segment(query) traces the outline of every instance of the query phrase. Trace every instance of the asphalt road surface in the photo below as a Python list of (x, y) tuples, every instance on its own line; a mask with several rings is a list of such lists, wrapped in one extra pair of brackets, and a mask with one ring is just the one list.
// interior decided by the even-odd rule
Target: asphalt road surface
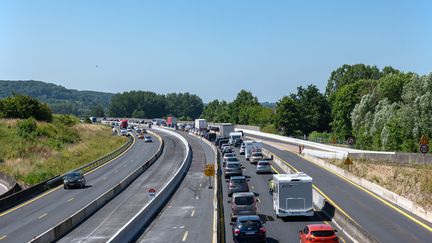
[(165, 144), (163, 152), (159, 159), (133, 182), (133, 183), (117, 196), (84, 222), (68, 234), (62, 238), (59, 242), (106, 242), (139, 211), (151, 200), (148, 191), (151, 187), (159, 191), (175, 174), (180, 167), (186, 153), (184, 144), (177, 138), (164, 132), (157, 132), (162, 138)]
[[(336, 175), (291, 152), (281, 150), (264, 143), (263, 147), (274, 153), (293, 167), (298, 170), (306, 173), (313, 178), (315, 185), (367, 231), (376, 237), (380, 242), (430, 242), (432, 235), (432, 224), (387, 201), (386, 204), (374, 197), (375, 194), (359, 188)], [(263, 141), (271, 141), (273, 140), (260, 137), (258, 138)], [(408, 217), (418, 220), (420, 224), (413, 221)], [(394, 208), (400, 209), (403, 213), (398, 212)]]
[(188, 173), (170, 201), (151, 224), (145, 231), (137, 241), (145, 243), (176, 242), (202, 242), (208, 243), (212, 242), (213, 232), (213, 209), (214, 189), (209, 189), (209, 180), (203, 175), (203, 171), (206, 164), (210, 164), (215, 162), (215, 155), (210, 146), (206, 144), (198, 138), (184, 133), (180, 133), (185, 137), (191, 146), (193, 153), (193, 161)]
[(86, 188), (65, 190), (62, 186), (55, 188), (42, 195), (4, 212), (0, 213), (0, 242), (26, 242), (58, 224), (113, 187), (147, 160), (155, 154), (160, 145), (159, 139), (153, 138), (154, 142), (145, 144), (142, 140), (135, 140), (134, 144), (122, 155), (86, 175)]

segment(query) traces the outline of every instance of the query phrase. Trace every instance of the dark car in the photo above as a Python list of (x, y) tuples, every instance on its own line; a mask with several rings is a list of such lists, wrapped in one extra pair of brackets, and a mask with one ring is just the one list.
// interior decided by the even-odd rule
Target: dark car
[(232, 228), (233, 238), (234, 242), (266, 242), (266, 230), (262, 222), (259, 217), (260, 216), (254, 215), (248, 215), (246, 216), (238, 216), (237, 220), (233, 223)]
[(222, 145), (230, 143), (229, 142), (229, 140), (227, 139), (221, 139), (219, 142), (219, 148), (222, 148)]
[(227, 162), (224, 169), (224, 177), (227, 178), (231, 177), (232, 176), (241, 176), (242, 174), (242, 166), (240, 162)]
[(209, 134), (208, 132), (207, 139), (210, 141), (215, 141), (216, 137), (216, 133), (214, 133), (210, 132)]
[(233, 151), (233, 150), (230, 146), (226, 146), (224, 147), (223, 147), (221, 151), (223, 155), (227, 153), (232, 153)]
[(228, 184), (228, 196), (231, 197), (233, 193), (244, 192), (249, 192), (249, 188), (246, 177), (244, 176), (231, 176), (231, 177)]
[(238, 138), (234, 140), (234, 145), (233, 143), (234, 147), (238, 147), (242, 145), (243, 144), (243, 140), (240, 138)]
[(83, 173), (78, 171), (74, 171), (67, 174), (63, 177), (64, 187), (66, 189), (72, 188), (75, 187), (84, 188), (85, 186), (85, 178)]

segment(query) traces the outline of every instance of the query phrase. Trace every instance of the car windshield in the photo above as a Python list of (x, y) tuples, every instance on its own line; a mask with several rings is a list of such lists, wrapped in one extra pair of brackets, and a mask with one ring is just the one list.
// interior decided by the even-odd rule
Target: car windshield
[(253, 204), (254, 200), (255, 199), (251, 196), (243, 196), (239, 197), (236, 197), (234, 202), (235, 202), (236, 205), (249, 205)]
[(316, 237), (328, 237), (334, 235), (334, 231), (326, 230), (322, 231), (312, 231), (311, 234)]
[(245, 221), (240, 221), (240, 223), (239, 228), (241, 229), (245, 229), (258, 230), (262, 226), (260, 222), (256, 220), (249, 220)]
[(80, 177), (80, 173), (78, 172), (73, 172), (68, 174), (64, 177), (67, 179), (73, 179), (79, 177)]

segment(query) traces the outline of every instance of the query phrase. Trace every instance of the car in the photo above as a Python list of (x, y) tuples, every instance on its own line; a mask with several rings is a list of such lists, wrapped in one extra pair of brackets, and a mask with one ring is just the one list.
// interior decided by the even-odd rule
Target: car
[(254, 193), (252, 192), (238, 192), (232, 194), (232, 198), (230, 202), (231, 204), (231, 220), (237, 219), (236, 218), (240, 215), (256, 215), (257, 211), (257, 205), (256, 207), (257, 200)]
[(258, 161), (263, 159), (263, 156), (262, 152), (258, 151), (256, 152), (252, 152), (250, 159), (250, 163), (252, 164), (256, 164)]
[(236, 140), (235, 138), (233, 145), (234, 147), (238, 147), (241, 146), (242, 142), (243, 144), (243, 140), (241, 138), (237, 138)]
[(249, 192), (249, 186), (247, 181), (249, 180), (244, 176), (231, 176), (229, 180), (228, 187), (228, 196), (231, 197), (233, 193), (240, 192)]
[(245, 146), (246, 145), (242, 144), (239, 150), (239, 154), (242, 155), (246, 154), (245, 153)]
[(227, 153), (223, 155), (223, 161), (226, 161), (227, 158), (236, 157), (236, 154), (234, 153)]
[(240, 162), (228, 162), (225, 164), (224, 171), (224, 175), (225, 179), (226, 179), (232, 176), (241, 176), (242, 174), (242, 166)]
[(152, 137), (148, 135), (145, 135), (144, 137), (144, 141), (145, 143), (152, 142)]
[(311, 225), (307, 225), (303, 228), (304, 229), (299, 231), (299, 239), (301, 243), (318, 242), (339, 242), (339, 238), (336, 234), (337, 231), (333, 229), (334, 228), (330, 225), (326, 224), (309, 224)]
[(266, 229), (258, 215), (246, 215), (244, 216), (239, 216), (236, 221), (232, 225), (232, 229), (233, 239), (235, 243), (242, 242), (266, 242)]
[(138, 139), (144, 139), (144, 134), (143, 133), (139, 133), (138, 135)]
[(127, 136), (128, 134), (128, 133), (126, 129), (121, 129), (120, 132), (121, 136)]
[(136, 131), (138, 134), (142, 132), (143, 131), (139, 128), (137, 128)]
[(226, 163), (229, 162), (239, 162), (238, 158), (236, 157), (231, 157), (227, 158), (224, 162), (223, 160), (222, 166), (225, 167)]
[(266, 160), (261, 160), (257, 162), (256, 172), (257, 174), (272, 173), (271, 162), (272, 161)]
[(221, 149), (223, 150), (221, 150), (223, 155), (227, 153), (232, 153), (233, 151), (231, 147), (230, 146), (226, 146)]
[(86, 183), (85, 178), (83, 173), (79, 171), (73, 171), (68, 173), (63, 177), (63, 178), (64, 189), (67, 189), (75, 187), (84, 188)]
[(129, 126), (127, 129), (127, 132), (132, 132), (133, 127)]
[(221, 139), (219, 142), (219, 148), (223, 148), (221, 147), (225, 144), (229, 144), (229, 140), (225, 138), (226, 139)]

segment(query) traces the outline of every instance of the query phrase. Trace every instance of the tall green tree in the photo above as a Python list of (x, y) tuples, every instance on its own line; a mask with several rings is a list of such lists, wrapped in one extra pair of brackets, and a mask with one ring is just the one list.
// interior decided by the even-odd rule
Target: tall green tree
[(276, 111), (275, 120), (277, 129), (284, 135), (290, 136), (293, 135), (301, 135), (296, 133), (300, 126), (300, 108), (298, 103), (291, 97), (286, 96), (279, 100), (276, 104)]

